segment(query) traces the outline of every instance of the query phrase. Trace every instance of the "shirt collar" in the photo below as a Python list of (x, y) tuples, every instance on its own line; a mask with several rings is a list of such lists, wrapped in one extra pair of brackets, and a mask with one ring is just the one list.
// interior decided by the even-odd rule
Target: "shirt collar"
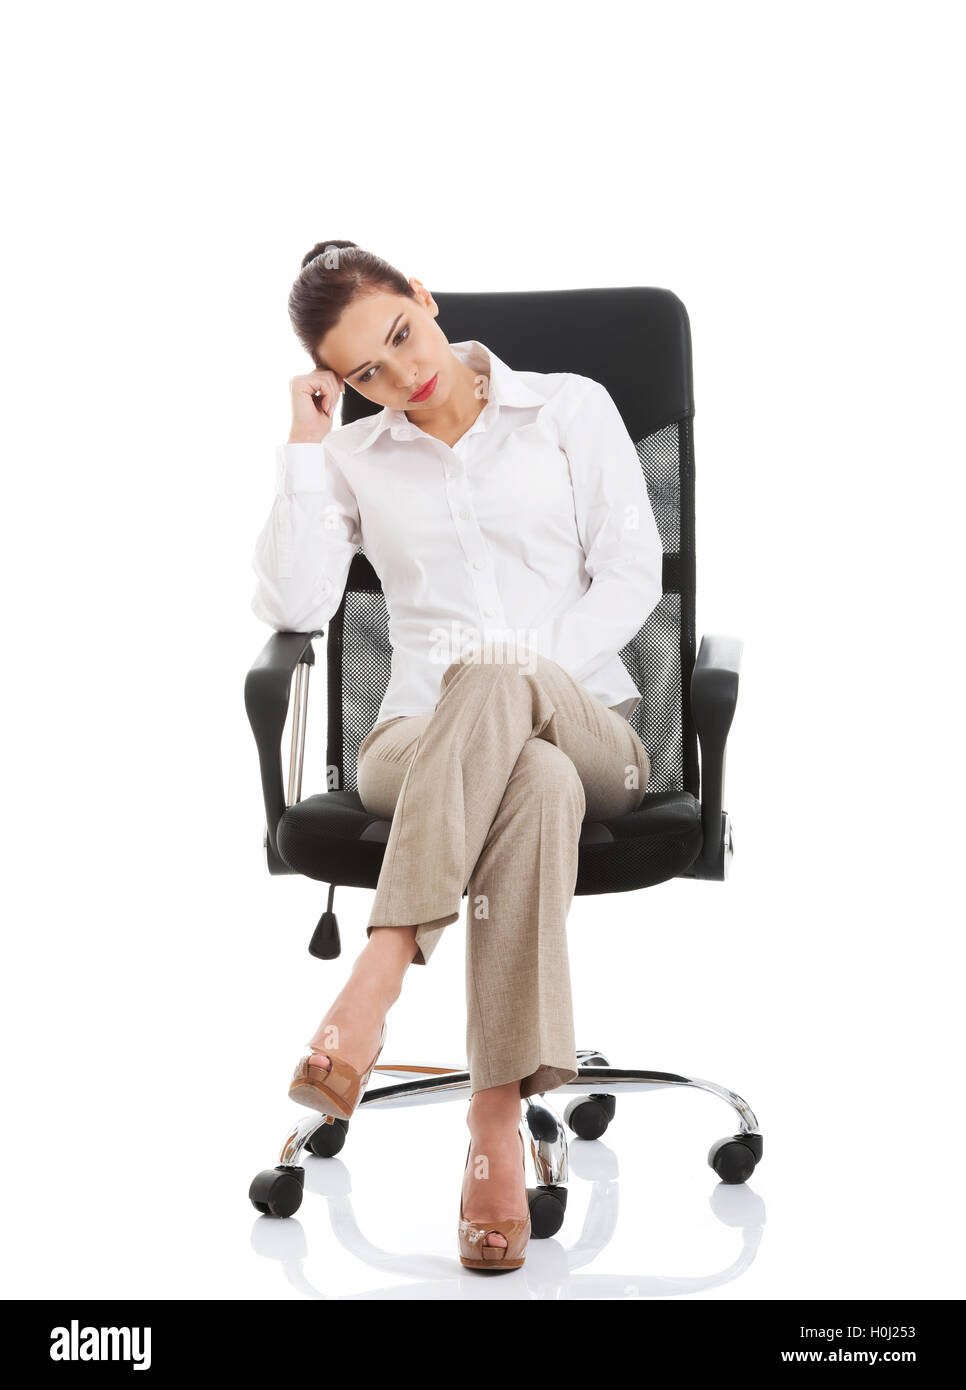
[[(467, 365), (489, 377), (487, 405), (468, 433), (483, 427), (482, 417), (488, 407), (494, 403), (498, 406), (529, 407), (545, 405), (547, 398), (526, 385), (521, 373), (513, 370), (490, 349), (477, 340), (467, 340), (449, 345), (454, 356)], [(372, 429), (361, 431), (362, 437), (350, 451), (355, 454), (370, 446), (388, 429), (394, 439), (405, 439), (426, 436), (408, 418), (403, 409), (385, 407), (372, 419)]]

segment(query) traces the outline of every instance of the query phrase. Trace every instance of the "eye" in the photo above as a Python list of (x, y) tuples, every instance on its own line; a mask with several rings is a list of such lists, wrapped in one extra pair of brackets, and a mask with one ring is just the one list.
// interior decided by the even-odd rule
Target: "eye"
[[(404, 341), (410, 335), (410, 329), (408, 325), (404, 325), (394, 336), (392, 342), (395, 347), (400, 341)], [(365, 384), (372, 379), (372, 376), (376, 370), (376, 367), (371, 367), (364, 373), (357, 378), (360, 384)]]

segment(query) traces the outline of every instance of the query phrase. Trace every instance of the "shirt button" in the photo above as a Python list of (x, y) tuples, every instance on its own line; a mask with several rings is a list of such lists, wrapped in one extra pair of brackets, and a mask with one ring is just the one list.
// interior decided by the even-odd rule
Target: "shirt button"
[(469, 517), (469, 513), (466, 508), (462, 508), (459, 514), (462, 519), (466, 519)]
[(484, 568), (484, 564), (480, 560), (473, 563), (475, 569), (480, 570)]
[(486, 608), (482, 611), (484, 611), (484, 616), (488, 617), (493, 615), (493, 610), (490, 608)]

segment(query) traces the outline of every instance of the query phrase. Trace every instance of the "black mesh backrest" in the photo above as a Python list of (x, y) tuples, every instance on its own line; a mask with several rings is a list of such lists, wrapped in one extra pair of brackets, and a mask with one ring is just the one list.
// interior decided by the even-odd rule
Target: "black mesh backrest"
[[(513, 369), (546, 372), (572, 371), (600, 381), (612, 395), (637, 449), (664, 549), (663, 598), (620, 654), (642, 697), (632, 721), (652, 759), (649, 794), (683, 789), (699, 796), (697, 743), (690, 708), (690, 683), (695, 657), (695, 546), (692, 359), (689, 323), (685, 307), (674, 294), (660, 289), (632, 287), (501, 293), (433, 293), (439, 308), (438, 324), (450, 343), (474, 339), (485, 344)], [(377, 575), (361, 547), (351, 564), (344, 598), (330, 624), (327, 648), (327, 763), (339, 786), (356, 791), (356, 755), (360, 744), (373, 725), (389, 681), (391, 656), (387, 607)], [(342, 421), (347, 424), (380, 409), (348, 387), (343, 396)]]

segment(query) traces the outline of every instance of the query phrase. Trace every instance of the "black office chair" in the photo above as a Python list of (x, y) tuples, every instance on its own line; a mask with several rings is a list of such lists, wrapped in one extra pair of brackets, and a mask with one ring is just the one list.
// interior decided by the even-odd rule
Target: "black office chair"
[[(609, 390), (636, 445), (665, 552), (662, 600), (620, 654), (642, 697), (631, 721), (651, 757), (652, 775), (640, 809), (627, 816), (582, 825), (576, 895), (628, 892), (679, 877), (725, 880), (734, 847), (730, 819), (723, 809), (726, 742), (736, 704), (741, 642), (733, 637), (705, 636), (695, 660), (695, 522), (692, 361), (689, 321), (683, 303), (671, 292), (646, 287), (502, 293), (436, 293), (440, 326), (451, 343), (476, 338), (516, 370), (573, 371), (596, 379)], [(258, 748), (267, 822), (264, 841), (270, 874), (297, 873), (330, 884), (327, 905), (308, 947), (313, 956), (329, 960), (341, 952), (333, 903), (336, 884), (375, 889), (391, 822), (366, 812), (357, 791), (356, 752), (373, 725), (391, 673), (387, 607), (379, 578), (361, 547), (351, 562), (343, 601), (330, 623), (327, 647), (327, 790), (300, 799), (312, 640), (323, 632), (273, 634), (246, 678), (245, 701)], [(579, 1050), (580, 1077), (553, 1092), (573, 1094), (561, 1119), (543, 1095), (522, 1100), (537, 1182), (529, 1191), (533, 1236), (554, 1235), (564, 1220), (568, 1168), (565, 1124), (582, 1139), (600, 1138), (615, 1115), (616, 1095), (684, 1085), (715, 1093), (737, 1114), (739, 1131), (713, 1143), (707, 1160), (724, 1183), (745, 1183), (762, 1156), (762, 1136), (753, 1112), (736, 1093), (709, 1081), (679, 1074), (612, 1067), (603, 1052)], [(256, 1175), (248, 1194), (259, 1212), (287, 1217), (299, 1209), (304, 1183), (303, 1150), (325, 1158), (342, 1150), (350, 1123), (312, 1111), (291, 1127), (277, 1165)], [(429, 1065), (379, 1063), (375, 1071), (400, 1080), (366, 1092), (357, 1111), (469, 1096), (469, 1071)], [(283, 793), (281, 744), (295, 672), (287, 795)], [(343, 397), (344, 424), (378, 408), (350, 390)]]

